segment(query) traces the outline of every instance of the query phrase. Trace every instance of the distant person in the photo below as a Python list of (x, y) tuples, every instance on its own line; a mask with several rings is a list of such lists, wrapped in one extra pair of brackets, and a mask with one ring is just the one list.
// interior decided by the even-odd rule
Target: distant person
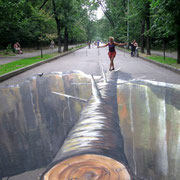
[(97, 47), (99, 47), (99, 41), (97, 41)]
[(137, 44), (136, 40), (134, 40), (134, 45), (137, 49), (138, 46), (138, 42)]
[(131, 56), (134, 56), (135, 52), (138, 48), (138, 44), (135, 39), (131, 44)]
[(22, 50), (20, 45), (19, 42), (16, 42), (13, 47), (14, 47), (15, 52), (19, 53), (17, 54), (22, 54)]
[(92, 43), (92, 48), (94, 48), (94, 43)]
[(102, 46), (98, 46), (98, 48), (100, 48), (108, 46), (109, 48), (109, 52), (108, 53), (110, 60), (110, 66), (109, 71), (115, 70), (114, 66), (114, 62), (113, 62), (116, 55), (115, 46), (123, 46), (127, 44), (128, 43), (120, 43), (114, 42), (114, 38), (113, 37), (109, 37), (109, 42), (106, 44)]
[(91, 48), (91, 44), (89, 40), (88, 44), (89, 50)]
[(55, 44), (53, 40), (51, 40), (50, 48), (51, 48), (53, 52), (55, 45)]

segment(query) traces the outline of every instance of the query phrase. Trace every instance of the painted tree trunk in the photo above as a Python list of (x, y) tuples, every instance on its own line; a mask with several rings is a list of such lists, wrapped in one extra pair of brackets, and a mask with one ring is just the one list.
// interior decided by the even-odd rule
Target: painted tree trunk
[(124, 145), (123, 138), (120, 131), (118, 113), (117, 108), (117, 88), (116, 90), (117, 82), (117, 72), (112, 72), (108, 80), (108, 83), (103, 85), (100, 87), (103, 91), (99, 92), (97, 86), (92, 76), (92, 89), (93, 95), (89, 101), (88, 105), (83, 110), (78, 121), (70, 132), (56, 156), (43, 175), (40, 179), (47, 180), (70, 179), (97, 179), (101, 180), (108, 179), (118, 179), (127, 180), (131, 178), (125, 166), (129, 166), (124, 152)]

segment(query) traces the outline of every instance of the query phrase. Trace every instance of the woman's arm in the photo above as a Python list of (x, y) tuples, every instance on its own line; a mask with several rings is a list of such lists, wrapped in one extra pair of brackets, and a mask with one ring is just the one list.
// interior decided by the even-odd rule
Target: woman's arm
[(108, 43), (102, 46), (99, 46), (96, 48), (100, 48), (108, 46)]
[(115, 42), (113, 43), (117, 46), (123, 46), (128, 44), (126, 43), (119, 43)]

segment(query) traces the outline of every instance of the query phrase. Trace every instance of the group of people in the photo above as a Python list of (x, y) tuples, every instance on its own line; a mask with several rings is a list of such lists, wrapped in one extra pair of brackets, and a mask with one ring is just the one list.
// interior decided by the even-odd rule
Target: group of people
[(101, 42), (98, 40), (99, 41), (94, 41), (92, 44), (91, 41), (87, 41), (89, 42), (87, 44), (90, 50), (91, 46), (91, 44), (93, 49), (95, 45), (96, 46), (98, 47), (99, 46)]
[[(107, 47), (108, 45), (109, 49), (108, 55), (110, 60), (110, 64), (109, 71), (115, 70), (114, 63), (114, 59), (116, 55), (115, 45), (116, 46), (123, 46), (129, 44), (127, 43), (119, 43), (115, 42), (113, 37), (110, 37), (109, 40), (110, 41), (106, 44), (102, 46), (96, 46), (99, 48)], [(138, 48), (138, 45), (136, 41), (134, 40), (131, 44), (131, 55), (134, 51), (135, 53), (136, 48)]]
[(136, 53), (138, 57), (138, 44), (135, 39), (130, 45), (131, 47), (131, 55), (132, 57), (135, 56)]

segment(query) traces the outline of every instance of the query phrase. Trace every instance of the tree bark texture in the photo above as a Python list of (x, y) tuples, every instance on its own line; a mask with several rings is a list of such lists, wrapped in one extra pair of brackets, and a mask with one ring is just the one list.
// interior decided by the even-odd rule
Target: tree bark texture
[(179, 29), (178, 35), (177, 39), (178, 38), (177, 42), (178, 40), (177, 44), (178, 42), (177, 49), (177, 63), (180, 64), (180, 31)]
[(58, 53), (61, 53), (61, 30), (60, 21), (57, 14), (55, 1), (53, 0), (52, 0), (54, 15), (54, 16), (56, 23), (57, 27), (58, 39)]
[(125, 166), (129, 166), (124, 152), (124, 143), (122, 135), (120, 131), (119, 123), (119, 119), (117, 111), (117, 72), (112, 72), (108, 79), (107, 84), (101, 85), (101, 93), (98, 89), (95, 81), (92, 76), (92, 89), (93, 95), (90, 99), (88, 104), (83, 110), (78, 121), (72, 129), (68, 135), (59, 151), (56, 155), (54, 159), (50, 164), (46, 171), (41, 178), (43, 180), (74, 179), (97, 179), (101, 180), (108, 179), (106, 180), (115, 179), (129, 180), (130, 176)]

